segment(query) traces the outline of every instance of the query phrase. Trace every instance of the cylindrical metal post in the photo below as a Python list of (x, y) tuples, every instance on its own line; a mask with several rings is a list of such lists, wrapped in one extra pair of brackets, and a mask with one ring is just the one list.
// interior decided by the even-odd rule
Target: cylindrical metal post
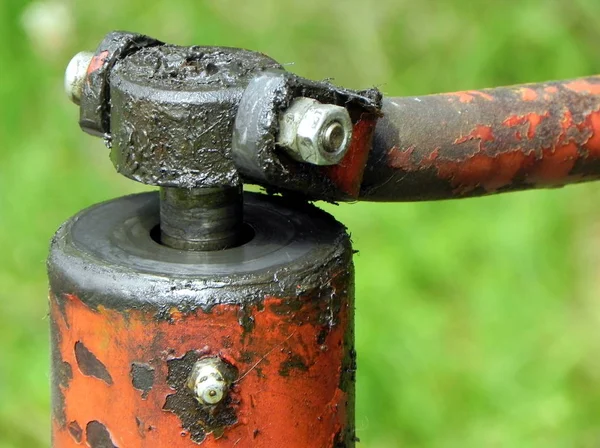
[(160, 218), (161, 242), (170, 247), (186, 250), (201, 250), (205, 251), (218, 250), (234, 247), (242, 242), (243, 206), (242, 186), (235, 187), (186, 189), (182, 188), (162, 187), (160, 193)]
[(175, 250), (154, 240), (151, 233), (159, 221), (159, 198), (155, 192), (117, 199), (86, 209), (61, 227), (52, 242), (48, 265), (51, 285), (53, 448), (82, 446), (134, 448), (139, 447), (262, 447), (311, 448), (354, 446), (354, 393), (355, 355), (353, 347), (353, 282), (352, 249), (345, 228), (325, 213), (310, 205), (286, 206), (282, 198), (245, 194), (244, 222), (253, 229), (254, 238), (239, 247), (210, 252)]

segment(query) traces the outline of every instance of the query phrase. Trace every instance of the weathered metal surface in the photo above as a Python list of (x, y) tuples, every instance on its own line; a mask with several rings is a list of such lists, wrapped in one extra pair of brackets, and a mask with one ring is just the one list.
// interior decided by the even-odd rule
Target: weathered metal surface
[(360, 200), (388, 201), (431, 200), (475, 196), (517, 190), (557, 186), (600, 178), (600, 76), (571, 80), (417, 97), (389, 98), (384, 101), (383, 111), (384, 117), (378, 123), (360, 194)]
[(112, 32), (107, 34), (98, 47), (91, 61), (88, 66), (86, 79), (83, 83), (80, 100), (80, 118), (79, 123), (82, 130), (93, 135), (104, 137), (110, 133), (110, 95), (109, 76), (114, 66), (118, 61), (142, 48), (162, 45), (162, 42), (141, 34), (124, 32)]
[(231, 155), (231, 142), (237, 107), (248, 82), (256, 73), (269, 68), (280, 68), (279, 64), (263, 54), (242, 49), (213, 47), (185, 47), (163, 45), (142, 49), (117, 62), (110, 75), (110, 136), (111, 158), (118, 172), (141, 183), (166, 187), (190, 188), (236, 186), (241, 183)]
[[(314, 207), (300, 204), (287, 206), (281, 198), (246, 194), (245, 221), (255, 229), (255, 237), (241, 247), (211, 252), (181, 252), (156, 243), (149, 234), (159, 221), (158, 194), (141, 194), (101, 204), (84, 211), (63, 226), (53, 240), (49, 262), (53, 366), (53, 447), (58, 448), (79, 446), (132, 448), (149, 446), (180, 447), (288, 447), (293, 448), (354, 447), (354, 388), (355, 356), (353, 348), (353, 284), (352, 249), (344, 227)], [(198, 360), (217, 356), (234, 369), (228, 393), (215, 405), (200, 403), (188, 385), (191, 371)]]
[[(367, 155), (371, 147), (371, 136), (381, 108), (381, 93), (375, 89), (355, 91), (338, 87), (328, 83), (311, 81), (280, 70), (270, 70), (256, 75), (249, 83), (241, 100), (235, 122), (232, 149), (234, 163), (245, 182), (261, 185), (274, 192), (285, 192), (311, 199), (340, 200), (354, 200), (358, 194)], [(280, 115), (299, 97), (312, 98), (322, 103), (343, 106), (348, 110), (353, 126), (350, 146), (345, 155), (337, 165), (320, 166), (299, 162), (288, 155), (284, 149), (276, 146)]]

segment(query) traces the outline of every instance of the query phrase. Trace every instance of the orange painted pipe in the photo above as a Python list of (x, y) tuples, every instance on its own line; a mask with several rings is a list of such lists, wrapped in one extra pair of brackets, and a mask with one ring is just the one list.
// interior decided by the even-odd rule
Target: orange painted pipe
[(414, 97), (388, 98), (384, 100), (382, 114), (374, 133), (373, 146), (364, 173), (359, 200), (382, 201), (404, 201), (449, 199), (561, 185), (600, 179), (600, 75), (567, 81), (551, 82)]

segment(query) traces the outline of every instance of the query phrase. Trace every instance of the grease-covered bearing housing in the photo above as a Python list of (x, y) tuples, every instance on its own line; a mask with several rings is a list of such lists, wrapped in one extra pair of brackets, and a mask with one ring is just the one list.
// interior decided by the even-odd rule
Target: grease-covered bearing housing
[(268, 68), (281, 68), (277, 62), (260, 53), (234, 48), (163, 45), (143, 48), (116, 63), (110, 74), (110, 123), (111, 157), (118, 171), (125, 176), (149, 185), (184, 188), (237, 186), (240, 180), (230, 153), (234, 122), (239, 102), (250, 78)]
[[(174, 250), (155, 241), (159, 216), (159, 199), (155, 192), (116, 199), (84, 210), (61, 227), (52, 241), (49, 261), (53, 372), (53, 448), (87, 444), (91, 447), (189, 447), (198, 444), (209, 447), (354, 447), (354, 416), (353, 283), (352, 250), (345, 228), (326, 213), (309, 204), (286, 204), (282, 198), (245, 194), (244, 222), (253, 229), (254, 237), (241, 246), (221, 251), (203, 252)], [(186, 384), (194, 364), (203, 357), (220, 357), (230, 368), (235, 379), (227, 396), (215, 406), (202, 406)]]

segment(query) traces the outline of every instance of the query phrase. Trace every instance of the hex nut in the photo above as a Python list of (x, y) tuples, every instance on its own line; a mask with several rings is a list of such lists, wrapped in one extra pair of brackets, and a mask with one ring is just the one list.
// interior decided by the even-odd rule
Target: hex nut
[(352, 135), (352, 123), (348, 112), (344, 107), (328, 104), (323, 104), (313, 99), (301, 97), (294, 100), (291, 105), (281, 116), (279, 122), (280, 129), (277, 140), (277, 144), (285, 149), (288, 154), (296, 160), (317, 165), (333, 165), (338, 163), (344, 156), (349, 148)]
[(65, 92), (70, 100), (75, 104), (79, 105), (83, 89), (84, 83), (86, 79), (89, 66), (93, 58), (94, 54), (90, 52), (80, 52), (73, 57), (66, 68), (64, 80), (64, 86)]

